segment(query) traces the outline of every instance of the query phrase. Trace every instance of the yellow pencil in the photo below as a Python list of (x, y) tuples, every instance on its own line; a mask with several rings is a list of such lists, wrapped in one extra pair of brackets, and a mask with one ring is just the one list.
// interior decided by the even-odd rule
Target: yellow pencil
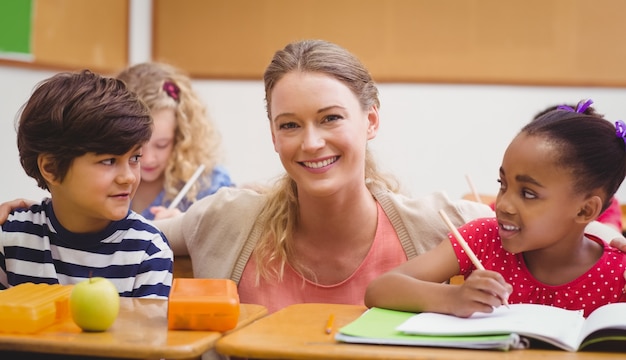
[(331, 334), (333, 329), (334, 323), (334, 314), (330, 314), (325, 327), (325, 333), (327, 334)]
[[(475, 267), (480, 270), (486, 270), (482, 264), (476, 256), (475, 254), (466, 242), (462, 236), (446, 214), (443, 209), (438, 212), (456, 239), (468, 256)], [(508, 307), (508, 300), (505, 298), (502, 299), (504, 305)]]

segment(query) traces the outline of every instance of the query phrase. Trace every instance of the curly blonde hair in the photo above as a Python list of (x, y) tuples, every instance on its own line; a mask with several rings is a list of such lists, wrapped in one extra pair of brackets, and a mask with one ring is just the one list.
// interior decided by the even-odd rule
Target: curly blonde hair
[[(220, 152), (221, 138), (212, 121), (208, 116), (206, 107), (192, 88), (190, 77), (181, 70), (170, 65), (156, 62), (136, 64), (118, 73), (117, 78), (125, 82), (130, 90), (135, 92), (141, 100), (145, 102), (151, 111), (169, 108), (174, 110), (177, 122), (172, 153), (166, 167), (164, 180), (165, 200), (172, 200), (187, 181), (201, 164), (205, 165), (204, 174), (211, 174), (220, 159)], [(185, 197), (193, 203), (201, 186), (209, 186), (210, 184), (195, 182)], [(210, 181), (210, 177), (205, 176), (206, 181)]]
[[(377, 88), (368, 71), (359, 60), (345, 49), (335, 44), (320, 40), (307, 40), (288, 44), (284, 49), (277, 51), (264, 74), (266, 107), (268, 117), (271, 121), (270, 107), (272, 91), (276, 83), (286, 74), (294, 71), (323, 73), (340, 81), (350, 89), (358, 98), (362, 108), (366, 110), (373, 106), (380, 106)], [(268, 191), (268, 201), (259, 217), (269, 219), (264, 233), (255, 249), (255, 258), (257, 265), (257, 281), (261, 278), (282, 280), (286, 262), (302, 274), (311, 271), (293, 260), (292, 239), (295, 228), (298, 222), (298, 210), (297, 183), (285, 173), (272, 189)], [(365, 182), (368, 188), (381, 187), (395, 192), (399, 191), (399, 185), (395, 178), (379, 173), (372, 155), (367, 149), (365, 160)]]

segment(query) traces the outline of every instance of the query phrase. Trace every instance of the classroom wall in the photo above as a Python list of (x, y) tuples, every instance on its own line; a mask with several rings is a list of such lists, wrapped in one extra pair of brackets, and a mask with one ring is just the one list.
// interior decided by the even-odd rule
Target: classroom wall
[[(381, 124), (379, 135), (369, 144), (382, 168), (397, 175), (406, 190), (415, 195), (422, 195), (433, 191), (444, 190), (454, 199), (470, 191), (464, 176), (468, 173), (480, 192), (495, 193), (498, 187), (496, 181), (501, 157), (510, 139), (535, 113), (552, 104), (565, 102), (571, 103), (583, 98), (592, 98), (598, 110), (611, 120), (626, 119), (626, 89), (618, 88), (546, 87), (484, 85), (461, 85), (386, 83), (379, 85), (382, 106), (380, 110)], [(200, 94), (222, 134), (225, 154), (224, 162), (237, 183), (268, 181), (281, 172), (281, 164), (272, 146), (264, 105), (262, 81), (225, 81), (196, 79), (193, 84)], [(36, 182), (25, 175), (18, 161), (14, 124), (16, 113), (27, 99), (36, 83), (53, 74), (53, 71), (26, 69), (0, 65), (0, 167), (4, 173), (0, 180), (0, 201), (21, 197), (37, 199), (47, 194), (36, 187)], [(626, 203), (626, 187), (622, 186), (617, 195)]]
[(626, 47), (621, 46), (626, 28), (626, 2), (622, 0), (594, 0), (592, 7), (589, 0), (300, 0), (186, 0), (183, 4), (170, 0), (154, 0), (153, 58), (181, 66), (193, 74), (204, 78), (259, 79), (274, 50), (295, 39), (318, 38), (329, 40), (348, 48), (368, 64), (369, 69), (379, 81), (444, 83), (600, 86), (626, 86), (626, 72), (622, 71), (626, 58)]

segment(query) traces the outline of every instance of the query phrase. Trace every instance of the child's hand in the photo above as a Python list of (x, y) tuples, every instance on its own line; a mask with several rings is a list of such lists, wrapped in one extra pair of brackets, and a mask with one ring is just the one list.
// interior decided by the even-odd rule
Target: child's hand
[(31, 200), (25, 199), (17, 199), (9, 201), (0, 204), (0, 224), (3, 224), (7, 219), (10, 212), (16, 209), (21, 208), (27, 208), (36, 203), (36, 202)]
[(173, 209), (169, 209), (165, 207), (161, 206), (150, 207), (150, 212), (155, 215), (154, 216), (154, 220), (158, 220), (170, 218), (178, 215), (182, 212), (176, 208)]
[(452, 314), (461, 317), (468, 317), (477, 312), (491, 313), (494, 307), (508, 304), (508, 299), (509, 295), (512, 291), (512, 286), (506, 282), (502, 276), (496, 272), (488, 270), (475, 270), (464, 282), (462, 285), (458, 286), (458, 293), (452, 301), (453, 303)]

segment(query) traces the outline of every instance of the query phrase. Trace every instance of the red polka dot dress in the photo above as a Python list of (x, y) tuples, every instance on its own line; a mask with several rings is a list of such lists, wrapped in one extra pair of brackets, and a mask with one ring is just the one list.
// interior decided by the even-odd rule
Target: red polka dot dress
[[(626, 281), (623, 274), (626, 269), (626, 254), (616, 249), (611, 247), (600, 239), (591, 235), (586, 236), (604, 246), (604, 253), (594, 266), (581, 276), (571, 282), (556, 286), (543, 284), (532, 275), (526, 266), (522, 254), (512, 254), (503, 249), (498, 231), (497, 219), (493, 218), (482, 218), (470, 222), (458, 228), (460, 233), (486, 269), (499, 272), (512, 287), (513, 291), (509, 298), (509, 303), (533, 303), (549, 305), (572, 310), (584, 309), (584, 317), (588, 316), (593, 310), (605, 304), (619, 302), (626, 302), (626, 295), (623, 291)], [(449, 238), (458, 259), (462, 275), (466, 277), (475, 269), (469, 258), (451, 233)]]

